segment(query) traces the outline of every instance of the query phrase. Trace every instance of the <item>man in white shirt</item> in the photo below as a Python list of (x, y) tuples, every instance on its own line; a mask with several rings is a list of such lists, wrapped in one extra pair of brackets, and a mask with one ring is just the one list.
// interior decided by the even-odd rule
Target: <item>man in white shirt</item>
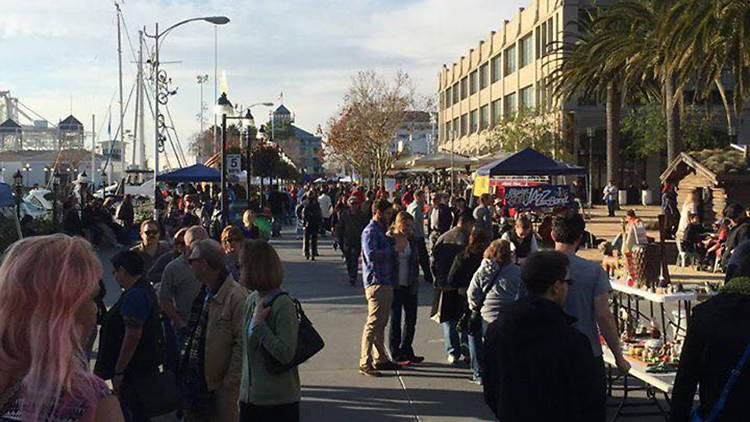
[(324, 237), (326, 233), (330, 228), (330, 221), (332, 202), (330, 197), (327, 192), (328, 192), (328, 188), (326, 186), (322, 191), (318, 198), (318, 202), (320, 206), (322, 219), (321, 230), (320, 235)]
[(425, 230), (424, 226), (426, 217), (424, 212), (425, 198), (425, 192), (420, 189), (415, 191), (413, 200), (408, 206), (406, 211), (414, 217), (414, 239), (417, 245), (419, 257), (419, 262), (423, 272), (425, 282), (429, 284), (433, 284), (433, 277), (430, 269), (429, 256), (425, 240)]
[(618, 193), (618, 189), (613, 180), (610, 180), (603, 190), (603, 199), (606, 203), (608, 208), (608, 215), (611, 217), (615, 216), (615, 207)]

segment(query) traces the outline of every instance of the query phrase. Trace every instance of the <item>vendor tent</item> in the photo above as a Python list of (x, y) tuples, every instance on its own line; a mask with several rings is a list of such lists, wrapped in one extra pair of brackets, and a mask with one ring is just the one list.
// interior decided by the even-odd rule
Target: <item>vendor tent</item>
[(175, 182), (220, 182), (221, 176), (218, 170), (201, 164), (197, 164), (183, 168), (164, 174), (158, 176), (156, 181)]
[(472, 159), (458, 154), (444, 153), (438, 153), (436, 154), (426, 155), (417, 158), (410, 163), (412, 167), (421, 168), (445, 168), (453, 166), (456, 167), (460, 167), (469, 165), (473, 162)]
[(12, 191), (11, 186), (5, 183), (0, 183), (0, 207), (10, 207), (15, 205), (15, 202)]
[(556, 161), (546, 156), (531, 148), (526, 149), (495, 160), (479, 168), (476, 173), (480, 176), (546, 176), (569, 175), (586, 175), (585, 168)]

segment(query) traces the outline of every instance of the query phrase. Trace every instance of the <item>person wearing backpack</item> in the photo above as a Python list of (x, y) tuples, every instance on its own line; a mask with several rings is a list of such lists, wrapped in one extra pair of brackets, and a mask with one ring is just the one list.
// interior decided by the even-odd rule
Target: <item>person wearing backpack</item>
[[(732, 279), (720, 289), (718, 294), (693, 308), (674, 384), (671, 409), (671, 422), (693, 421), (730, 422), (747, 421), (750, 410), (750, 403), (747, 399), (750, 395), (750, 334), (750, 279), (745, 273), (740, 276)], [(693, 410), (695, 391), (700, 384), (698, 407)]]
[(240, 422), (250, 421), (255, 422), (299, 422), (300, 381), (297, 366), (279, 372), (276, 366), (289, 364), (296, 356), (299, 326), (296, 306), (292, 298), (281, 290), (283, 275), (282, 262), (274, 248), (268, 242), (257, 240), (247, 240), (242, 249), (241, 262), (254, 264), (242, 266), (241, 283), (254, 292), (248, 297), (243, 332), (242, 373), (240, 395)]

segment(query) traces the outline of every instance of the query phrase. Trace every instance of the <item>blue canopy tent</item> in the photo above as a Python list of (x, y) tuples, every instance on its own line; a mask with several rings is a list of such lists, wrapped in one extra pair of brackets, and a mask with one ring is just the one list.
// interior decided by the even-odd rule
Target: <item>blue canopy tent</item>
[(548, 176), (571, 175), (586, 175), (586, 169), (582, 167), (568, 164), (556, 161), (546, 156), (531, 148), (527, 148), (520, 151), (497, 159), (479, 168), (476, 173), (480, 176)]
[(221, 178), (221, 175), (219, 171), (213, 168), (200, 164), (196, 164), (191, 166), (183, 168), (164, 174), (157, 176), (157, 181), (172, 182), (220, 182)]
[(0, 183), (0, 207), (10, 207), (15, 205), (15, 201), (13, 195), (11, 186), (5, 183)]

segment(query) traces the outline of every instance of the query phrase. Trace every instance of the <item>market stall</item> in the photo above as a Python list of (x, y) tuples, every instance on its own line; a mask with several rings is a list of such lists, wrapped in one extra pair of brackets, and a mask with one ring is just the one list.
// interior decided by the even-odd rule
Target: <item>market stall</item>
[(219, 171), (213, 168), (200, 164), (196, 164), (191, 166), (175, 170), (171, 172), (163, 174), (157, 176), (157, 181), (172, 182), (221, 182), (221, 175)]

